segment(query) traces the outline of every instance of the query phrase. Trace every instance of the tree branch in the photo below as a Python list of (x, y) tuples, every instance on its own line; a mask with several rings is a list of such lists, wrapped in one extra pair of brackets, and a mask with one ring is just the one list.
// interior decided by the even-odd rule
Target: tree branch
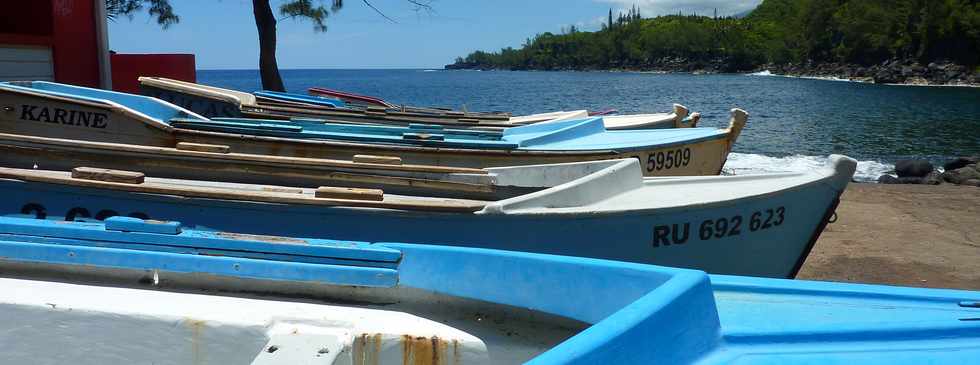
[[(372, 4), (367, 0), (362, 0), (366, 5), (372, 9), (381, 16), (386, 19), (393, 23), (397, 23), (398, 22), (389, 17)], [(409, 0), (410, 3), (413, 0)]]

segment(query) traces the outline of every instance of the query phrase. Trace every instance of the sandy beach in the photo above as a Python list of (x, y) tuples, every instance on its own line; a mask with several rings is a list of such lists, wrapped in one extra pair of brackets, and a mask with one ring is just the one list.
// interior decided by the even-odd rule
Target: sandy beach
[(837, 210), (839, 220), (827, 226), (797, 277), (802, 279), (980, 290), (980, 188), (967, 186), (887, 185), (853, 183), (848, 187)]

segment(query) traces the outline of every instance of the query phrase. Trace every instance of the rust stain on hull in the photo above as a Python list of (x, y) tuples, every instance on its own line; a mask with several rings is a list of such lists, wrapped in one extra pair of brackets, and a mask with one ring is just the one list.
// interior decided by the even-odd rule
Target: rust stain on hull
[[(402, 335), (397, 339), (388, 336), (388, 341), (392, 343), (400, 342), (401, 352), (401, 361), (403, 365), (445, 365), (461, 363), (459, 344), (458, 340), (447, 341), (436, 336), (429, 337), (423, 336)], [(382, 344), (383, 338), (382, 334), (362, 334), (354, 338), (354, 365), (379, 365), (381, 360)], [(389, 353), (386, 357), (390, 360), (394, 353)]]

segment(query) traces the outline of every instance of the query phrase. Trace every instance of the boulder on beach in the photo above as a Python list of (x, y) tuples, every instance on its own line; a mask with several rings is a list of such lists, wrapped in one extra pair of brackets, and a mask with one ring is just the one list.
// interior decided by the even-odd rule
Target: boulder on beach
[(976, 164), (972, 164), (960, 168), (946, 171), (941, 175), (944, 181), (956, 184), (966, 184), (967, 181), (972, 180), (980, 180), (980, 169), (979, 171)]
[(903, 177), (897, 178), (890, 175), (883, 175), (878, 178), (877, 182), (881, 184), (925, 184), (925, 178), (921, 177)]
[(926, 176), (934, 170), (934, 166), (927, 160), (899, 160), (895, 166), (895, 171), (899, 178), (906, 177), (916, 177), (921, 178)]
[(936, 171), (933, 171), (923, 178), (921, 183), (928, 185), (939, 185), (943, 183), (942, 177), (940, 172)]
[(975, 156), (973, 157), (958, 157), (945, 163), (943, 167), (945, 171), (955, 170), (972, 164), (976, 164), (980, 161), (980, 157)]

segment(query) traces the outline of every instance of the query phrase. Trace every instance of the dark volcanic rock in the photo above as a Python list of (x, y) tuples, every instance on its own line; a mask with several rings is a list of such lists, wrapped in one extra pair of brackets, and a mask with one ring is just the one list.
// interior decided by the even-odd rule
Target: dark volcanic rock
[(899, 179), (890, 175), (882, 175), (878, 178), (877, 182), (881, 184), (900, 184), (900, 183)]
[(977, 164), (972, 164), (967, 166), (952, 170), (945, 171), (942, 175), (943, 180), (955, 184), (963, 184), (969, 180), (980, 180), (980, 171), (977, 170)]
[(926, 176), (927, 177), (922, 178), (922, 184), (931, 185), (939, 185), (943, 183), (941, 175), (938, 171), (933, 171)]
[(961, 168), (971, 164), (976, 164), (980, 162), (980, 158), (976, 157), (959, 157), (955, 159), (947, 162), (943, 166), (945, 171), (953, 170)]
[(898, 76), (889, 69), (882, 69), (875, 73), (873, 77), (874, 82), (879, 84), (890, 83), (896, 83), (900, 82)]
[(899, 178), (900, 177), (924, 177), (934, 170), (934, 166), (927, 160), (899, 160), (895, 166), (895, 170)]

